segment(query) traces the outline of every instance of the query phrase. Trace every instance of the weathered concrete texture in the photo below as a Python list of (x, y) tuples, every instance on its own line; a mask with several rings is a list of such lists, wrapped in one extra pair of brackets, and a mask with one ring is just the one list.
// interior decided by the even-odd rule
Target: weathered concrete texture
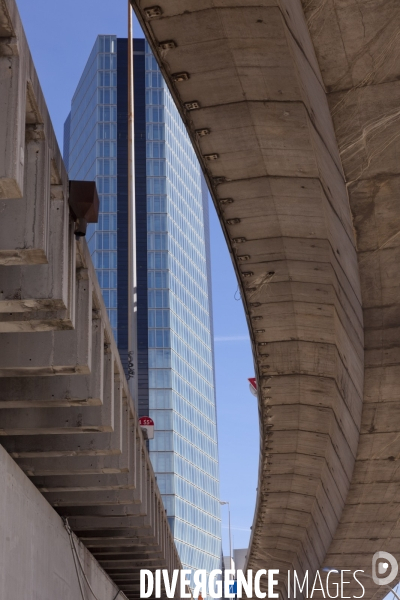
[(62, 406), (59, 401), (54, 408), (49, 401), (46, 406), (37, 406), (21, 408), (17, 407), (9, 408), (5, 407), (1, 414), (0, 435), (26, 435), (68, 433), (76, 433), (92, 431), (114, 431), (114, 359), (111, 353), (106, 355), (103, 365), (103, 376), (104, 384), (102, 397), (103, 401), (100, 406), (86, 405), (82, 403), (77, 406), (68, 402), (64, 405), (67, 410), (62, 410)]
[[(73, 226), (70, 219), (65, 186), (51, 185), (51, 200), (44, 218), (49, 221), (48, 247), (45, 264), (31, 264), (27, 261), (5, 260), (0, 266), (0, 275), (2, 282), (0, 293), (0, 332), (42, 331), (73, 328), (75, 313), (74, 301), (75, 293), (75, 269), (76, 253)], [(0, 200), (3, 217), (0, 228), (13, 232), (16, 218), (27, 213), (26, 207), (18, 200)], [(13, 239), (7, 244), (14, 249), (18, 248), (18, 240)], [(36, 215), (30, 213), (31, 223), (35, 221)], [(0, 238), (4, 232), (0, 231)]]
[[(111, 586), (103, 585), (104, 575), (93, 558), (98, 555), (107, 572), (126, 593), (128, 600), (139, 597), (139, 571), (142, 566), (170, 570), (181, 567), (131, 395), (85, 240), (75, 241), (68, 205), (68, 180), (23, 32), (14, 0), (0, 0), (0, 70), (9, 66), (10, 95), (0, 93), (0, 101), (7, 104), (5, 112), (0, 115), (0, 395), (0, 474), (5, 482), (0, 491), (0, 563), (0, 597), (10, 599), (34, 597), (77, 600), (80, 590), (70, 583), (69, 564), (65, 565), (65, 532), (61, 538), (53, 523), (62, 524), (49, 505), (70, 519), (71, 527), (92, 553), (80, 549), (98, 598), (110, 600), (117, 595)], [(10, 157), (19, 144), (25, 144), (24, 161), (21, 168), (12, 161), (2, 163), (3, 151)], [(17, 119), (9, 136), (4, 139), (5, 115)], [(34, 500), (39, 506), (30, 506), (26, 498), (34, 489), (26, 476), (36, 485)], [(10, 468), (20, 483), (16, 486), (10, 478)], [(3, 455), (9, 472), (2, 473)], [(18, 494), (18, 501), (13, 503), (10, 492)], [(22, 580), (14, 585), (17, 574)]]
[[(0, 139), (0, 275), (1, 279), (0, 300), (0, 332), (39, 331), (72, 328), (74, 324), (74, 275), (75, 247), (68, 203), (68, 180), (34, 66), (29, 52), (25, 52), (27, 42), (13, 2), (3, 1), (0, 6), (0, 20), (5, 23), (4, 32), (9, 31), (9, 35), (0, 36)], [(15, 13), (16, 22), (9, 16)]]
[(25, 110), (27, 85), (25, 74), (27, 57), (19, 54), (18, 41), (21, 34), (21, 30), (17, 32), (9, 20), (8, 35), (3, 37), (0, 46), (0, 93), (1, 105), (0, 116), (0, 198), (19, 198), (23, 195), (24, 161)]
[(38, 332), (32, 336), (32, 332), (12, 333), (0, 333), (0, 376), (7, 377), (28, 376), (33, 374), (44, 375), (79, 373), (90, 373), (91, 355), (92, 286), (92, 284), (85, 269), (78, 269), (75, 301), (76, 319), (75, 330), (65, 331)]
[[(0, 276), (2, 280), (2, 288), (0, 292), (0, 332), (41, 331), (72, 328), (74, 324), (74, 310), (73, 299), (75, 295), (75, 277), (71, 277), (74, 271), (75, 257), (75, 241), (73, 235), (73, 226), (70, 222), (68, 204), (65, 197), (52, 199), (47, 216), (50, 220), (49, 249), (47, 254), (48, 264), (23, 265), (19, 266), (10, 261), (0, 265)], [(9, 227), (12, 231), (13, 223), (8, 219), (10, 210), (3, 210), (3, 225), (10, 223)], [(14, 212), (16, 201), (10, 204)], [(25, 214), (23, 209), (20, 214)]]
[(50, 377), (42, 376), (35, 377), (3, 378), (0, 388), (0, 408), (6, 408), (59, 407), (93, 405), (101, 405), (103, 401), (104, 372), (105, 366), (104, 356), (109, 353), (109, 348), (105, 346), (104, 325), (98, 315), (96, 310), (92, 322), (92, 347), (90, 371), (90, 375), (57, 375)]
[[(361, 285), (365, 339), (365, 383), (360, 438), (353, 477), (340, 523), (325, 559), (325, 564), (345, 568), (358, 568), (370, 573), (371, 557), (378, 550), (389, 551), (400, 561), (400, 510), (397, 497), (400, 481), (398, 463), (400, 454), (399, 423), (400, 350), (399, 346), (400, 314), (399, 290), (400, 282), (398, 267), (400, 260), (400, 213), (398, 201), (400, 189), (399, 137), (400, 133), (400, 14), (398, 2), (391, 0), (372, 0), (367, 3), (327, 0), (323, 2), (303, 1), (305, 14), (326, 90), (345, 175), (356, 236)], [(379, 592), (371, 580), (365, 579), (366, 597), (384, 596), (386, 591)]]
[[(36, 434), (41, 433), (34, 425), (30, 430), (25, 430), (25, 435), (13, 435), (9, 433), (2, 438), (2, 443), (12, 456), (17, 460), (24, 459), (20, 464), (26, 472), (34, 473), (39, 469), (33, 465), (41, 465), (44, 458), (55, 459), (55, 463), (62, 472), (62, 461), (58, 462), (61, 457), (100, 457), (113, 455), (120, 456), (123, 452), (125, 461), (124, 441), (129, 434), (129, 409), (126, 398), (122, 397), (123, 389), (118, 374), (114, 375), (113, 405), (114, 425), (112, 432), (99, 432), (97, 427), (91, 426), (84, 428), (77, 428), (73, 431), (65, 427), (56, 434), (55, 430), (47, 432), (45, 440)], [(64, 415), (64, 419), (69, 419), (69, 412), (60, 411), (60, 416)], [(79, 470), (79, 459), (74, 469)], [(61, 433), (69, 435), (58, 435)]]
[[(258, 497), (248, 562), (248, 567), (280, 566), (314, 570), (323, 563), (332, 567), (370, 571), (372, 554), (381, 549), (392, 552), (399, 561), (400, 516), (396, 493), (398, 489), (400, 355), (398, 337), (400, 325), (398, 265), (400, 261), (399, 161), (400, 141), (400, 12), (397, 0), (372, 0), (362, 3), (351, 0), (227, 0), (157, 1), (158, 10), (148, 11), (149, 1), (132, 0), (133, 6), (151, 42), (205, 170), (238, 274), (252, 335), (258, 377), (262, 440)], [(379, 597), (387, 593), (365, 578), (366, 596)], [(348, 587), (348, 595), (359, 593), (359, 586)], [(186, 71), (188, 78), (176, 77)]]
[[(364, 381), (363, 319), (356, 247), (345, 179), (324, 85), (299, 0), (195, 0), (154, 2), (161, 10), (148, 14), (148, 0), (132, 0), (132, 5), (145, 30), (183, 118), (205, 172), (238, 277), (252, 340), (258, 384), (261, 433), (260, 475), (256, 510), (247, 567), (256, 570), (270, 566), (281, 570), (280, 589), (286, 596), (286, 571), (294, 567), (298, 573), (319, 568), (333, 540), (348, 493), (357, 451)], [(166, 49), (162, 43), (170, 41), (174, 47)], [(183, 79), (176, 75), (184, 71), (189, 75)]]
[[(47, 263), (48, 220), (50, 196), (50, 186), (46, 178), (50, 176), (50, 158), (48, 145), (44, 138), (43, 125), (34, 125), (27, 128), (25, 139), (25, 168), (24, 197), (17, 202), (12, 199), (2, 201), (2, 215), (6, 217), (2, 222), (0, 233), (0, 255), (3, 261), (7, 261), (8, 255), (15, 263), (15, 247), (21, 248), (21, 252), (28, 254), (27, 249), (32, 249), (33, 256), (29, 259), (34, 263)], [(8, 227), (3, 226), (5, 222), (9, 223)]]
[[(34, 132), (41, 130), (49, 146), (53, 166), (64, 183), (68, 180), (65, 177), (66, 173), (37, 75), (30, 53), (24, 51), (28, 46), (16, 3), (9, 0), (0, 0), (0, 53), (1, 87), (0, 100), (1, 104), (0, 119), (0, 199), (21, 199), (24, 194), (24, 178), (26, 170), (25, 143), (29, 141), (30, 134), (26, 135), (26, 126)], [(34, 193), (34, 187), (30, 186), (31, 199)], [(51, 184), (55, 183), (51, 172)], [(37, 200), (44, 202), (45, 198)]]
[[(140, 568), (147, 565), (156, 568), (179, 568), (180, 564), (157, 485), (124, 374), (86, 243), (82, 240), (78, 244), (77, 264), (79, 276), (77, 287), (76, 330), (45, 333), (1, 334), (11, 343), (22, 335), (37, 342), (45, 335), (59, 340), (60, 346), (72, 336), (81, 335), (85, 347), (92, 347), (86, 375), (41, 374), (36, 378), (27, 362), (22, 362), (23, 354), (18, 358), (22, 378), (2, 377), (5, 384), (0, 393), (0, 435), (1, 443), (50, 503), (60, 514), (71, 518), (71, 526), (95, 557), (99, 548), (102, 563), (107, 571), (126, 593), (128, 598), (138, 598), (138, 573)], [(92, 290), (91, 301), (87, 301), (86, 290)], [(10, 366), (16, 357), (9, 354)], [(118, 561), (121, 556), (124, 560), (122, 568)], [(85, 297), (79, 300), (81, 290)]]
[[(0, 597), (9, 600), (18, 600), (32, 598), (56, 598), (62, 600), (76, 600), (82, 596), (73, 556), (70, 539), (61, 519), (2, 447), (0, 446), (0, 524)], [(74, 535), (74, 542), (83, 568), (93, 590), (99, 600), (110, 600), (116, 596), (118, 588), (106, 574), (83, 544)], [(77, 565), (80, 581), (85, 593), (90, 594), (82, 573)], [(121, 591), (119, 598), (127, 598)]]

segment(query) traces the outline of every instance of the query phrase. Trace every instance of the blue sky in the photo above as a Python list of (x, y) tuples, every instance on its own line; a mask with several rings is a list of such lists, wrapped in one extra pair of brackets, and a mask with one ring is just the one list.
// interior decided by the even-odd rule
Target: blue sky
[[(223, 235), (213, 207), (211, 211), (211, 241), (217, 393), (221, 489), (221, 499), (230, 501), (231, 509), (232, 537), (236, 548), (247, 547), (253, 518), (257, 481), (259, 445), (257, 401), (249, 392), (247, 378), (255, 375), (247, 328), (241, 301), (235, 299), (237, 283)], [(114, 34), (125, 38), (127, 34), (127, 2), (120, 0), (71, 0), (64, 2), (49, 0), (17, 0), (25, 30), (59, 143), (62, 149), (63, 123), (69, 111), (70, 101), (95, 40), (97, 34)], [(227, 508), (222, 506), (224, 554), (229, 553)], [(135, 37), (144, 37), (139, 26), (135, 21)]]

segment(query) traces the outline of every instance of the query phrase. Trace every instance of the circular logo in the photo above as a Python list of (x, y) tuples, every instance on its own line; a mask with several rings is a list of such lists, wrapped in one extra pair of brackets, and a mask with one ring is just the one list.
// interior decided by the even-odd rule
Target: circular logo
[(387, 585), (396, 579), (398, 572), (398, 564), (396, 558), (388, 552), (380, 551), (375, 553), (372, 560), (372, 578), (375, 584), (380, 585)]

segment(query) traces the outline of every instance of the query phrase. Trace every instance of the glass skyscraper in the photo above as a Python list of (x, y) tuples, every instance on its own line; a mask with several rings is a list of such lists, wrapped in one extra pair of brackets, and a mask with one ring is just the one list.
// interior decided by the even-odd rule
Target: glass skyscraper
[[(137, 39), (134, 44), (135, 124), (136, 264), (137, 273), (138, 409), (140, 415), (150, 415), (155, 421), (155, 438), (149, 442), (150, 455), (169, 520), (184, 568), (212, 570), (221, 566), (221, 538), (218, 461), (213, 355), (207, 191), (200, 167), (180, 117), (146, 40)], [(71, 179), (96, 180), (101, 203), (99, 223), (88, 227), (87, 238), (122, 359), (127, 370), (127, 267), (128, 234), (127, 225), (127, 113), (127, 40), (109, 36), (99, 36), (77, 87), (65, 125), (64, 154)]]
[(66, 121), (64, 128), (64, 159), (71, 179), (96, 181), (100, 202), (100, 213), (98, 225), (88, 224), (87, 239), (115, 337), (118, 342), (117, 313), (117, 127), (117, 60), (115, 36), (100, 36), (94, 46), (71, 103), (71, 112)]

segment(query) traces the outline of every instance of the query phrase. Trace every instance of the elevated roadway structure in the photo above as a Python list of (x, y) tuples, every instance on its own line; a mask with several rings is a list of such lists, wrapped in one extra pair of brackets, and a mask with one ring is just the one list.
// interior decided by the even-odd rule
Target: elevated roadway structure
[[(400, 455), (399, 346), (400, 316), (399, 276), (400, 188), (400, 8), (395, 0), (174, 0), (132, 0), (132, 6), (150, 42), (203, 167), (238, 278), (251, 338), (259, 391), (260, 437), (259, 484), (247, 568), (281, 568), (280, 589), (282, 597), (288, 597), (286, 570), (313, 573), (322, 566), (371, 572), (372, 554), (381, 549), (392, 553), (400, 561), (399, 459)], [(387, 592), (365, 578), (366, 597), (382, 597)], [(355, 581), (346, 587), (348, 596), (361, 593)]]
[[(4, 598), (57, 597), (62, 599), (79, 597), (78, 579), (85, 598), (91, 595), (88, 585), (99, 600), (110, 600), (120, 591), (120, 598), (139, 598), (139, 572), (141, 568), (174, 570), (181, 567), (148, 453), (111, 329), (93, 265), (84, 239), (75, 239), (73, 219), (69, 204), (70, 186), (14, 0), (0, 0), (0, 445), (0, 557), (0, 596)], [(60, 517), (67, 520), (65, 530)]]

